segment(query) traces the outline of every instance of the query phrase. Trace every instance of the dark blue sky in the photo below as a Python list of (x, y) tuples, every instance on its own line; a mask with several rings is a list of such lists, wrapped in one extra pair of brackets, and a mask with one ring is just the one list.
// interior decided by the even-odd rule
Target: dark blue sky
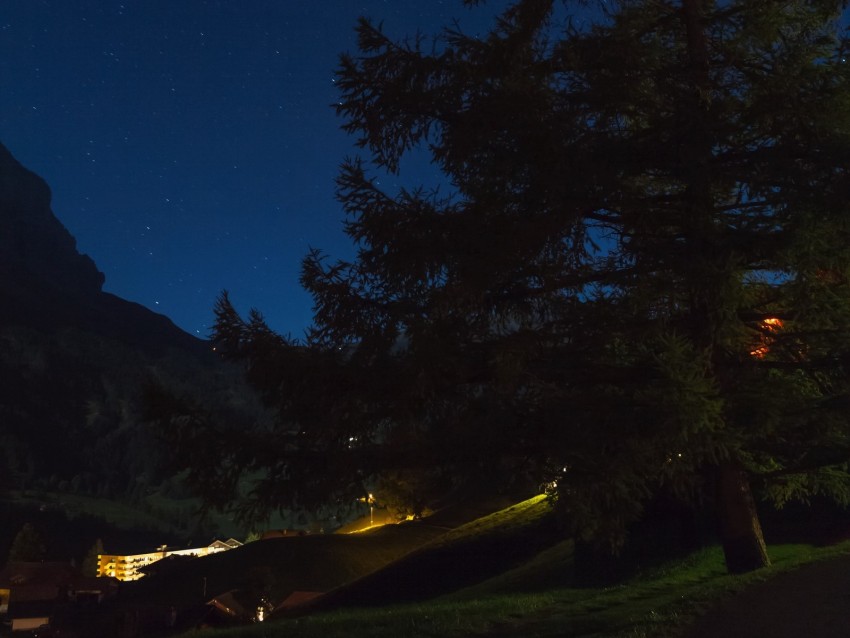
[[(395, 36), (435, 31), (457, 17), (467, 33), (483, 33), (493, 9), (506, 3), (488, 3), (489, 9), (468, 10), (457, 0), (1, 0), (0, 5), (0, 139), (23, 164), (46, 179), (53, 191), (53, 212), (77, 239), (79, 250), (91, 256), (106, 276), (105, 289), (170, 317), (184, 330), (207, 337), (215, 298), (226, 287), (240, 311), (256, 306), (276, 330), (299, 337), (311, 319), (311, 300), (298, 284), (299, 262), (310, 246), (320, 247), (334, 257), (347, 257), (353, 252), (341, 228), (342, 214), (333, 194), (338, 164), (355, 150), (330, 105), (338, 99), (333, 80), (339, 52), (355, 50), (354, 25), (359, 14), (383, 20), (386, 31)], [(439, 179), (434, 170), (414, 177), (430, 184)]]

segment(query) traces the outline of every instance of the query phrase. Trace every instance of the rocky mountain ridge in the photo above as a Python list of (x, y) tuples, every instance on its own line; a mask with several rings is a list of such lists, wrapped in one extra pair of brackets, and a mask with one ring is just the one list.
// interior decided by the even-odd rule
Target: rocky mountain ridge
[(0, 142), (0, 302), (0, 325), (23, 325), (50, 330), (72, 326), (100, 333), (123, 342), (149, 348), (160, 349), (166, 345), (199, 353), (206, 349), (204, 342), (179, 329), (167, 318), (102, 290), (105, 278), (91, 258), (78, 252), (75, 240), (51, 210), (51, 190), (43, 179), (20, 164)]
[(145, 384), (155, 382), (180, 395), (193, 396), (207, 408), (232, 412), (235, 418), (243, 418), (252, 401), (240, 383), (240, 373), (217, 359), (208, 343), (180, 330), (167, 317), (103, 291), (104, 277), (91, 258), (78, 252), (75, 240), (51, 210), (51, 192), (45, 181), (24, 167), (0, 143), (0, 493), (5, 479), (11, 488), (74, 492), (141, 502), (145, 496), (169, 481), (168, 454), (143, 421)]

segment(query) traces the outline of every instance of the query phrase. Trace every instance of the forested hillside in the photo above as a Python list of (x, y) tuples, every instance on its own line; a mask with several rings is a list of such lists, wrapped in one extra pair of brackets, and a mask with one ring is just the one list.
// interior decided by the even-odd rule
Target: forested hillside
[(45, 490), (105, 497), (137, 502), (154, 489), (178, 490), (163, 447), (142, 420), (144, 388), (154, 381), (180, 396), (187, 395), (216, 410), (230, 412), (233, 420), (251, 418), (251, 399), (240, 382), (240, 373), (222, 363), (213, 353), (209, 343), (185, 333), (165, 317), (102, 290), (104, 278), (90, 258), (77, 252), (75, 240), (51, 211), (49, 186), (39, 177), (19, 164), (5, 147), (0, 144), (0, 380), (0, 479), (7, 490)]

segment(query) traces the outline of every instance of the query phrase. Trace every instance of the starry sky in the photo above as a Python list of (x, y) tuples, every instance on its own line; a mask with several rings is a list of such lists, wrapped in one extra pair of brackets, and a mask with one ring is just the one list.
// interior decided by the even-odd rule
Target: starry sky
[[(311, 321), (311, 299), (298, 283), (300, 261), (310, 247), (319, 247), (333, 257), (349, 258), (354, 251), (342, 231), (342, 210), (334, 198), (334, 180), (341, 160), (357, 151), (331, 106), (339, 99), (333, 78), (340, 52), (356, 52), (354, 25), (361, 14), (384, 22), (385, 31), (394, 37), (435, 32), (456, 19), (464, 32), (483, 35), (494, 13), (507, 3), (490, 1), (484, 9), (468, 9), (457, 0), (1, 0), (0, 5), (0, 139), (20, 162), (44, 178), (53, 190), (53, 211), (77, 240), (79, 251), (91, 256), (106, 276), (105, 290), (169, 316), (181, 328), (200, 337), (210, 336), (215, 298), (226, 288), (240, 312), (255, 306), (276, 331), (299, 338)], [(409, 180), (434, 185), (441, 179), (437, 170), (424, 163)]]

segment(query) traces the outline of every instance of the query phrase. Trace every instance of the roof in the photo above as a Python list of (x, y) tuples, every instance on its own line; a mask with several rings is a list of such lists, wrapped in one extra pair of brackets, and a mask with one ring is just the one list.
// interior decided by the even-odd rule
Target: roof
[(275, 607), (274, 611), (288, 610), (299, 606), (323, 595), (325, 592), (307, 591), (293, 591), (280, 603)]
[(218, 539), (214, 541), (207, 547), (214, 548), (229, 549), (233, 549), (242, 545), (242, 543), (232, 538), (225, 541), (219, 540)]
[(41, 600), (36, 601), (14, 602), (9, 605), (8, 615), (10, 619), (49, 618), (53, 612), (56, 606), (56, 602)]
[(69, 563), (55, 562), (11, 562), (0, 573), (0, 588), (10, 589), (10, 602), (17, 603), (40, 601), (51, 601), (57, 599), (65, 591), (94, 591), (107, 593), (117, 589), (117, 579), (87, 577), (79, 575), (75, 567)]
[(272, 538), (290, 537), (299, 536), (304, 536), (308, 534), (307, 530), (299, 529), (271, 529), (263, 532), (261, 536), (260, 540), (266, 540)]
[(218, 595), (211, 599), (207, 604), (219, 610), (229, 616), (239, 618), (251, 618), (253, 615), (252, 611), (248, 610), (236, 597), (237, 590), (231, 590)]
[(61, 595), (62, 591), (70, 586), (75, 576), (75, 568), (68, 563), (42, 562), (11, 562), (0, 573), (0, 587), (10, 589), (10, 604), (23, 602), (56, 600)]
[(31, 585), (43, 583), (60, 584), (69, 583), (75, 573), (75, 569), (70, 563), (58, 562), (10, 562), (0, 573), (0, 586), (11, 588), (23, 585)]
[(103, 577), (77, 576), (72, 582), (72, 588), (78, 592), (110, 592), (118, 589), (120, 581), (116, 578), (112, 577)]

